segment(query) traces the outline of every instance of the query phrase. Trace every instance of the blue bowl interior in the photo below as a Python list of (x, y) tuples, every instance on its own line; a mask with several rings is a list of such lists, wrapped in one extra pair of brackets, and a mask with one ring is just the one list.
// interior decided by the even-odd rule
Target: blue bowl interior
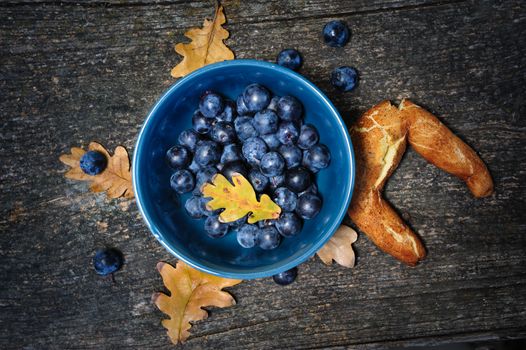
[[(354, 178), (354, 160), (349, 136), (337, 111), (321, 92), (303, 77), (289, 70), (270, 63), (248, 60), (235, 60), (207, 66), (180, 80), (166, 92), (150, 113), (137, 142), (133, 167), (134, 184), (139, 207), (151, 231), (170, 252), (191, 265), (207, 272), (225, 277), (246, 279), (269, 276), (293, 267), (312, 256), (334, 232), (342, 220), (350, 200)], [(330, 166), (317, 174), (317, 183), (323, 202), (322, 210), (314, 219), (305, 221), (304, 227), (300, 234), (291, 238), (285, 238), (277, 249), (268, 251), (258, 248), (246, 249), (239, 246), (234, 232), (220, 239), (209, 238), (203, 230), (204, 219), (194, 220), (185, 213), (184, 202), (190, 195), (177, 195), (170, 189), (169, 181), (172, 171), (165, 161), (165, 151), (176, 143), (179, 132), (191, 127), (191, 117), (198, 105), (199, 97), (205, 90), (215, 90), (234, 101), (246, 85), (255, 82), (264, 85), (275, 95), (293, 95), (303, 103), (305, 121), (316, 126), (320, 134), (320, 140), (330, 148), (332, 158)]]

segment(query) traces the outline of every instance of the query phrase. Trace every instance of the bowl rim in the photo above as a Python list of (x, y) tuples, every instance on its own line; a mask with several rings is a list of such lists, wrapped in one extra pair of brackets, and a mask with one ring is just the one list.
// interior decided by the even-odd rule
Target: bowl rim
[[(337, 109), (325, 94), (315, 85), (302, 75), (294, 71), (270, 62), (251, 59), (235, 59), (207, 65), (196, 70), (178, 80), (165, 91), (150, 110), (140, 129), (135, 145), (132, 163), (132, 180), (137, 206), (149, 230), (154, 236), (170, 253), (190, 266), (199, 270), (219, 277), (237, 279), (252, 279), (268, 277), (290, 269), (301, 264), (313, 256), (330, 239), (342, 222), (351, 200), (355, 183), (355, 157), (351, 139), (347, 127)], [(350, 186), (347, 186), (344, 203), (337, 214), (336, 218), (326, 230), (324, 235), (304, 253), (288, 263), (274, 268), (255, 272), (228, 272), (214, 269), (203, 264), (168, 244), (159, 230), (152, 222), (150, 216), (142, 206), (142, 191), (138, 184), (138, 164), (140, 160), (139, 150), (142, 146), (144, 136), (150, 127), (150, 123), (159, 108), (173, 91), (185, 82), (205, 73), (227, 66), (244, 66), (268, 68), (300, 80), (322, 99), (336, 117), (338, 125), (344, 130), (344, 145), (351, 157), (350, 162)]]

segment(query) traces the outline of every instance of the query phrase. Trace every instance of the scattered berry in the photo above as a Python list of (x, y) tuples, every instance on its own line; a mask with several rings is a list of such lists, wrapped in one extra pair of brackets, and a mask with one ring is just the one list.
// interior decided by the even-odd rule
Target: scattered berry
[(121, 252), (112, 248), (106, 249), (98, 250), (95, 255), (93, 259), (93, 263), (96, 273), (100, 275), (105, 276), (114, 273), (122, 267), (124, 260), (123, 256)]
[(343, 47), (348, 41), (350, 36), (350, 32), (345, 22), (337, 20), (328, 22), (324, 27), (322, 34), (323, 34), (323, 38), (326, 44), (333, 47)]
[(107, 166), (107, 159), (105, 155), (100, 152), (96, 151), (88, 151), (81, 157), (80, 162), (80, 167), (83, 172), (87, 174), (92, 176), (97, 175), (104, 171)]
[(236, 144), (227, 144), (223, 149), (223, 151), (220, 160), (221, 163), (226, 163), (239, 160), (242, 160), (242, 157), (240, 149), (238, 145)]
[(235, 130), (237, 134), (237, 136), (242, 142), (249, 138), (254, 137), (256, 137), (258, 134), (255, 128), (252, 123), (253, 118), (245, 116), (240, 116), (235, 119), (234, 124)]
[(237, 113), (236, 112), (236, 104), (234, 101), (230, 100), (226, 100), (224, 104), (224, 108), (222, 112), (216, 117), (217, 121), (221, 122), (225, 122), (229, 123), (233, 122), (234, 119)]
[(261, 137), (265, 142), (267, 145), (269, 150), (277, 150), (278, 148), (281, 144), (275, 133), (271, 134), (262, 135)]
[(300, 54), (297, 50), (293, 49), (283, 49), (278, 55), (276, 59), (276, 63), (279, 65), (283, 66), (292, 70), (297, 70), (301, 67), (302, 63), (302, 58)]
[(178, 138), (178, 140), (179, 144), (185, 146), (194, 153), (197, 143), (201, 140), (201, 136), (195, 131), (191, 129), (189, 129), (182, 132), (181, 132)]
[(275, 275), (273, 277), (274, 282), (280, 285), (286, 285), (290, 284), (295, 281), (296, 277), (297, 277), (298, 271), (297, 267), (293, 268)]
[(212, 140), (221, 144), (227, 144), (235, 141), (236, 135), (234, 128), (231, 124), (224, 122), (218, 122), (213, 125), (210, 133), (210, 137)]
[(193, 197), (188, 198), (185, 203), (185, 209), (189, 216), (195, 219), (198, 219), (203, 217), (204, 215), (201, 209), (200, 197), (195, 196), (191, 196)]
[(255, 166), (259, 166), (260, 160), (264, 156), (268, 149), (266, 143), (262, 139), (258, 137), (251, 137), (245, 141), (242, 147), (242, 153), (245, 158), (250, 165)]
[(356, 86), (358, 81), (358, 74), (355, 68), (346, 66), (341, 67), (337, 68), (332, 71), (330, 81), (333, 86), (340, 90), (345, 92), (353, 90)]

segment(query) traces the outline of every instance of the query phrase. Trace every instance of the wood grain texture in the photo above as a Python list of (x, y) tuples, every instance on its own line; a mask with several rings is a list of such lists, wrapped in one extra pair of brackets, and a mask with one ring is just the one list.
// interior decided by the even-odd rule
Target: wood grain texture
[[(429, 109), (482, 156), (495, 180), (496, 194), (484, 200), (474, 199), (461, 182), (430, 165), (410, 150), (386, 187), (385, 195), (423, 238), (429, 257), (417, 268), (407, 268), (376, 249), (362, 234), (357, 241), (357, 265), (354, 270), (324, 266), (315, 258), (301, 266), (298, 281), (287, 287), (276, 286), (270, 279), (245, 282), (230, 289), (238, 303), (228, 309), (212, 309), (209, 320), (195, 324), (185, 348), (251, 349), (274, 348), (379, 348), (387, 345), (434, 344), (448, 341), (526, 337), (526, 205), (526, 104), (523, 99), (526, 85), (526, 12), (522, 1), (334, 1), (330, 6), (324, 1), (297, 0), (284, 2), (275, 0), (254, 2), (224, 1), (231, 39), (227, 41), (238, 57), (272, 60), (281, 48), (296, 47), (306, 59), (302, 72), (328, 94), (349, 124), (369, 107), (388, 97), (395, 101), (407, 97)], [(172, 348), (159, 321), (163, 315), (150, 303), (150, 295), (163, 286), (155, 267), (158, 260), (175, 261), (157, 242), (141, 221), (135, 203), (87, 193), (87, 184), (65, 180), (58, 156), (73, 146), (85, 145), (92, 140), (102, 141), (111, 150), (120, 143), (132, 150), (139, 129), (151, 105), (172, 82), (169, 71), (180, 59), (172, 49), (188, 27), (200, 25), (213, 11), (209, 1), (136, 1), (131, 6), (119, 1), (102, 2), (90, 1), (61, 2), (45, 1), (38, 3), (8, 2), (0, 4), (0, 109), (2, 124), (0, 134), (0, 349), (31, 349)], [(94, 250), (105, 245), (118, 247), (125, 253), (126, 265), (116, 276), (116, 284), (95, 275), (90, 260)], [(320, 40), (321, 27), (331, 18), (345, 19), (352, 29), (352, 40), (344, 49), (327, 48)], [(353, 93), (339, 94), (327, 83), (331, 69), (344, 64), (357, 66), (361, 77), (360, 86)]]

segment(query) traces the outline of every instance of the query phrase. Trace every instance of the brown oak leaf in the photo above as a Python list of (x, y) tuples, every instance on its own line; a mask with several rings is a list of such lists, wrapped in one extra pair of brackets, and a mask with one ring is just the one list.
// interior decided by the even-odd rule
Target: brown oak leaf
[(248, 223), (252, 224), (265, 219), (278, 219), (282, 209), (266, 194), (261, 195), (258, 202), (255, 191), (249, 181), (239, 173), (234, 173), (231, 178), (233, 185), (221, 174), (216, 174), (212, 179), (212, 183), (205, 183), (200, 189), (204, 197), (211, 197), (212, 199), (206, 205), (209, 210), (224, 209), (219, 216), (220, 222), (232, 222), (242, 218), (248, 214)]
[(91, 182), (90, 189), (93, 192), (106, 192), (109, 198), (117, 198), (122, 196), (131, 199), (134, 195), (132, 184), (132, 178), (130, 168), (130, 163), (128, 153), (124, 147), (120, 146), (116, 148), (112, 157), (105, 148), (100, 144), (96, 142), (91, 142), (88, 147), (89, 150), (101, 152), (107, 158), (108, 162), (106, 169), (98, 175), (91, 176), (83, 172), (80, 167), (80, 159), (87, 152), (83, 149), (78, 147), (73, 147), (70, 154), (64, 154), (59, 157), (60, 161), (72, 168), (65, 173), (65, 177), (71, 179)]
[(171, 294), (170, 296), (161, 292), (153, 294), (152, 300), (159, 309), (171, 318), (162, 320), (162, 325), (167, 329), (167, 333), (173, 343), (184, 342), (190, 335), (191, 322), (201, 320), (207, 318), (208, 314), (202, 307), (212, 306), (221, 307), (221, 308), (235, 305), (235, 299), (227, 292), (222, 290), (223, 288), (233, 286), (241, 282), (241, 280), (228, 279), (215, 276), (201, 272), (192, 268), (180, 260), (175, 268), (168, 263), (160, 262), (157, 265), (157, 269), (161, 275), (164, 284)]
[(345, 267), (353, 267), (355, 264), (355, 254), (351, 245), (357, 240), (357, 235), (356, 231), (349, 227), (342, 224), (330, 239), (317, 253), (322, 262), (327, 265), (331, 265), (333, 260)]
[(189, 44), (179, 43), (175, 45), (175, 51), (183, 57), (182, 61), (172, 69), (171, 74), (174, 78), (182, 77), (195, 70), (211, 63), (234, 59), (234, 53), (222, 42), (229, 37), (229, 32), (221, 26), (227, 22), (221, 5), (217, 5), (213, 20), (204, 19), (203, 28), (191, 28), (184, 35), (192, 40)]

